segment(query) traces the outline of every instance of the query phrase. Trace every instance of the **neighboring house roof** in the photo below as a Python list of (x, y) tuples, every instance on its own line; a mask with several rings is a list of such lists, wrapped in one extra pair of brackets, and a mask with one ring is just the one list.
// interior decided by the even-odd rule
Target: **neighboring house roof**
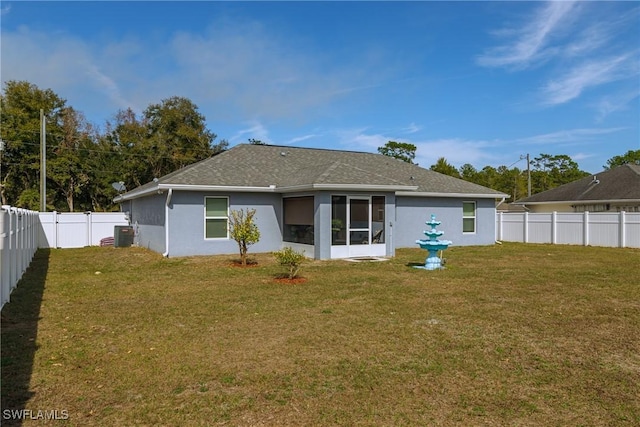
[(550, 190), (516, 201), (515, 204), (527, 205), (536, 204), (565, 202), (576, 203), (631, 201), (640, 202), (640, 165), (632, 164), (626, 164), (606, 171), (571, 182)]
[(524, 212), (528, 210), (523, 206), (521, 205), (515, 205), (512, 203), (508, 203), (503, 201), (503, 202), (498, 203), (496, 206), (496, 210), (499, 212)]
[(240, 191), (265, 191), (281, 193), (314, 190), (335, 190), (392, 191), (402, 195), (453, 197), (500, 198), (509, 196), (495, 190), (442, 174), (390, 157), (379, 154), (349, 151), (268, 145), (241, 144), (215, 156), (187, 166), (117, 197), (116, 202), (140, 197), (167, 189), (212, 191), (217, 190)]

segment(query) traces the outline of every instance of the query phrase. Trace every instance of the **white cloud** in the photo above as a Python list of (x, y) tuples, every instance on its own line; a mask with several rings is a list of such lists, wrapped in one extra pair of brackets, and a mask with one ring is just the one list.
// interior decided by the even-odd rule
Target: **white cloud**
[(357, 96), (356, 92), (365, 92), (379, 85), (390, 68), (383, 57), (354, 57), (349, 64), (330, 58), (331, 53), (320, 54), (311, 49), (302, 50), (291, 40), (279, 38), (276, 34), (252, 22), (228, 22), (222, 20), (212, 23), (209, 30), (199, 34), (188, 32), (175, 33), (164, 39), (155, 38), (148, 43), (126, 37), (110, 39), (107, 44), (65, 34), (52, 34), (26, 28), (16, 31), (2, 31), (2, 80), (27, 80), (41, 87), (53, 89), (90, 118), (109, 110), (112, 115), (120, 108), (145, 106), (174, 95), (189, 97), (208, 118), (225, 121), (241, 118), (267, 120), (285, 118), (293, 122), (303, 122), (317, 114), (329, 111), (335, 102), (347, 96)]
[(422, 126), (419, 126), (412, 122), (408, 126), (401, 130), (405, 133), (409, 134), (413, 134), (420, 131), (422, 128)]
[(497, 157), (487, 149), (495, 147), (496, 142), (480, 140), (471, 140), (459, 138), (446, 138), (442, 139), (412, 142), (417, 146), (416, 157), (416, 162), (423, 167), (427, 168), (436, 163), (439, 157), (444, 157), (449, 163), (458, 168), (464, 164), (468, 163), (474, 165), (485, 165), (497, 162)]
[(360, 128), (362, 129), (343, 130), (337, 131), (339, 142), (341, 145), (349, 149), (358, 150), (362, 150), (370, 152), (377, 152), (377, 148), (385, 145), (388, 141), (393, 140), (393, 138), (380, 134), (366, 134), (366, 128)]
[(490, 153), (489, 148), (494, 147), (499, 143), (494, 141), (472, 140), (457, 138), (447, 138), (430, 140), (410, 139), (400, 139), (377, 133), (368, 134), (366, 128), (339, 131), (338, 135), (341, 145), (353, 150), (358, 150), (370, 152), (377, 152), (377, 148), (385, 145), (388, 141), (392, 140), (414, 144), (416, 148), (416, 155), (415, 162), (421, 166), (427, 168), (436, 163), (438, 158), (445, 157), (450, 164), (459, 167), (466, 163), (477, 165), (481, 164), (494, 163), (498, 160), (496, 156)]
[(269, 132), (267, 128), (261, 123), (257, 121), (252, 121), (247, 123), (248, 127), (240, 130), (235, 133), (229, 140), (230, 143), (246, 143), (250, 138), (255, 139), (261, 141), (265, 143), (271, 143), (269, 136)]
[(489, 67), (512, 67), (517, 69), (525, 68), (546, 60), (557, 53), (556, 49), (552, 44), (553, 37), (565, 31), (572, 25), (577, 2), (573, 1), (553, 1), (538, 9), (532, 19), (519, 29), (502, 30), (501, 34), (515, 35), (515, 39), (509, 43), (492, 48), (476, 59), (479, 65)]
[(207, 32), (201, 35), (184, 32), (176, 35), (170, 42), (169, 50), (182, 77), (181, 87), (190, 92), (197, 92), (224, 115), (226, 110), (246, 116), (266, 119), (291, 118), (302, 121), (309, 114), (321, 111), (337, 100), (358, 91), (365, 91), (376, 87), (379, 83), (378, 78), (366, 70), (386, 68), (380, 62), (374, 67), (364, 59), (358, 64), (349, 65), (339, 61), (330, 61), (326, 54), (319, 54), (310, 50), (300, 50), (288, 40), (283, 40), (268, 32), (259, 25), (248, 23), (235, 23), (231, 25), (217, 23)]
[(319, 135), (313, 134), (309, 134), (301, 136), (292, 138), (284, 142), (284, 145), (291, 145), (317, 137)]
[(601, 98), (595, 105), (595, 108), (597, 112), (597, 121), (599, 122), (603, 121), (606, 117), (615, 112), (619, 111), (623, 111), (629, 108), (629, 105), (635, 100), (640, 97), (640, 85), (634, 85), (634, 86), (626, 90), (610, 94)]
[(596, 137), (618, 132), (623, 130), (626, 128), (618, 127), (613, 128), (589, 128), (569, 129), (517, 139), (515, 142), (524, 145), (553, 145), (573, 143), (584, 141), (589, 141)]
[(553, 79), (544, 86), (541, 91), (542, 103), (545, 105), (555, 105), (565, 103), (579, 97), (583, 91), (589, 88), (614, 81), (631, 77), (638, 74), (638, 68), (637, 59), (629, 54), (619, 56), (589, 61), (583, 63), (573, 68), (563, 75)]
[(119, 109), (125, 109), (129, 107), (135, 110), (140, 110), (140, 107), (135, 107), (132, 102), (124, 97), (118, 85), (114, 80), (103, 73), (100, 70), (96, 65), (90, 64), (85, 64), (86, 72), (98, 87), (98, 89), (104, 92), (108, 97), (111, 100), (117, 105)]

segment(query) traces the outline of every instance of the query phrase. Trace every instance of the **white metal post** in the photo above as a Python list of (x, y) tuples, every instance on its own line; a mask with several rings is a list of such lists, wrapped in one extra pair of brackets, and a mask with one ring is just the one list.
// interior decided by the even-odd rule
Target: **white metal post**
[(583, 215), (583, 242), (584, 246), (588, 246), (589, 244), (589, 212), (585, 211)]
[(619, 246), (623, 248), (626, 247), (626, 215), (625, 211), (621, 211), (619, 214)]
[(9, 292), (9, 275), (8, 254), (5, 252), (6, 240), (8, 240), (7, 231), (7, 222), (4, 221), (7, 214), (3, 208), (0, 209), (0, 307), (8, 300)]

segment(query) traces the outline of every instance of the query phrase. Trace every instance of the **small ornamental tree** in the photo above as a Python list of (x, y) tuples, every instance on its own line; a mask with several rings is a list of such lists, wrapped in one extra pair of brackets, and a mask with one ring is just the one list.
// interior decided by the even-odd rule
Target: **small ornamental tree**
[(258, 242), (260, 238), (260, 233), (257, 226), (254, 221), (256, 210), (247, 208), (246, 210), (232, 210), (229, 220), (230, 220), (230, 236), (238, 243), (242, 265), (247, 266), (247, 257), (248, 247)]
[(297, 275), (302, 264), (306, 259), (303, 253), (298, 252), (294, 250), (290, 247), (286, 247), (281, 250), (274, 253), (274, 255), (279, 263), (279, 264), (288, 268), (288, 279), (294, 279)]

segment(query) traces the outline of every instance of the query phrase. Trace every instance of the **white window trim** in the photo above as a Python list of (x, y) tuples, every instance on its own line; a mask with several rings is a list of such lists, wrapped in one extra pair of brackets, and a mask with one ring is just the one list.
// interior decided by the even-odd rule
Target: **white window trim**
[[(462, 217), (463, 221), (463, 234), (476, 234), (477, 230), (477, 205), (476, 201), (463, 201)], [(464, 220), (470, 218), (474, 219), (473, 220), (474, 226), (472, 232), (468, 231), (464, 231)], [(465, 216), (464, 211), (464, 205), (466, 204), (469, 203), (473, 204), (474, 208), (473, 209), (473, 216)]]
[[(223, 240), (229, 240), (229, 211), (230, 213), (229, 196), (205, 196), (203, 206), (204, 219), (203, 224), (203, 232), (204, 240), (208, 241)], [(226, 237), (214, 237), (208, 238), (206, 232), (206, 225), (208, 219), (226, 219), (227, 223), (227, 233)], [(218, 216), (207, 217), (207, 199), (226, 199), (227, 211), (226, 217)]]

